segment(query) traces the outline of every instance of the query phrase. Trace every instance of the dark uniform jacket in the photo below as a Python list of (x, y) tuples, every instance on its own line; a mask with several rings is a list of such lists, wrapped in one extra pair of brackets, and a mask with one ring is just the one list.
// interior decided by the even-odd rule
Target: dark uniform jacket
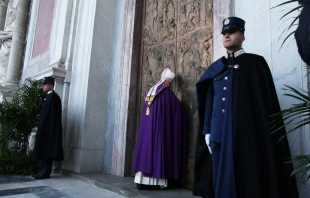
[[(231, 112), (224, 115), (231, 116), (231, 128), (232, 138), (233, 158), (235, 179), (236, 197), (241, 198), (261, 198), (265, 197), (280, 198), (298, 198), (298, 194), (296, 182), (290, 175), (292, 171), (292, 165), (286, 163), (291, 154), (286, 139), (278, 143), (279, 137), (285, 134), (285, 129), (271, 135), (269, 129), (269, 124), (271, 120), (270, 115), (279, 112), (280, 108), (271, 73), (267, 64), (264, 58), (260, 56), (246, 53), (238, 56), (235, 60), (239, 67), (233, 71), (232, 79), (230, 104)], [(209, 152), (205, 142), (204, 133), (208, 133), (205, 127), (208, 127), (208, 120), (211, 120), (213, 112), (214, 88), (214, 79), (227, 69), (223, 62), (223, 57), (212, 64), (201, 77), (196, 86), (199, 121), (199, 128), (196, 145), (195, 164), (194, 183), (193, 194), (209, 198), (215, 198), (212, 177), (212, 156)]]
[(299, 3), (304, 5), (304, 7), (302, 11), (301, 12), (299, 20), (299, 24), (295, 33), (295, 37), (298, 48), (299, 53), (302, 59), (306, 64), (310, 66), (310, 0), (299, 0)]
[(41, 98), (40, 111), (40, 116), (36, 138), (33, 154), (33, 158), (36, 160), (48, 160), (61, 161), (65, 158), (63, 156), (62, 137), (62, 126), (61, 117), (62, 113), (61, 102), (59, 95), (53, 90), (52, 92), (46, 95)]

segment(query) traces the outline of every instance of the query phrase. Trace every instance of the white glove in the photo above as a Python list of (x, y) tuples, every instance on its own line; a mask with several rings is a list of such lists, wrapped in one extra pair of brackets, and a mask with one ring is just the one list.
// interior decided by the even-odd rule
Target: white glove
[(206, 134), (205, 136), (205, 140), (209, 151), (210, 153), (211, 155), (212, 153), (210, 142), (210, 134)]

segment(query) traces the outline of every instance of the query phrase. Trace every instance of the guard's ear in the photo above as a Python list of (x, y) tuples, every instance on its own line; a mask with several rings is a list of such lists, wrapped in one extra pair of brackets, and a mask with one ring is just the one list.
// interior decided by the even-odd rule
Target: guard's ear
[(242, 34), (241, 41), (243, 42), (245, 40), (245, 36), (243, 35)]

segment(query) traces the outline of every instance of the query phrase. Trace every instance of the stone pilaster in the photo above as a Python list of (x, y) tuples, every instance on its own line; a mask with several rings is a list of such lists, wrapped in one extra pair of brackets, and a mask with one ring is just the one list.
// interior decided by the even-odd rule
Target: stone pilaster
[(55, 3), (55, 8), (52, 28), (51, 32), (50, 49), (49, 48), (50, 54), (50, 61), (49, 66), (58, 67), (65, 67), (64, 63), (66, 59), (68, 50), (68, 43), (70, 39), (70, 33), (71, 21), (73, 9), (73, 3), (76, 3), (72, 0), (56, 0)]
[[(136, 106), (135, 102), (136, 98), (136, 92), (137, 84), (136, 71), (138, 71), (138, 64), (135, 63), (137, 57), (133, 57), (133, 46), (135, 43), (139, 43), (134, 36), (135, 25), (137, 25), (136, 16), (136, 6), (142, 6), (141, 4), (137, 5), (136, 1), (124, 0), (123, 22), (121, 27), (123, 31), (121, 36), (120, 53), (118, 59), (120, 60), (117, 66), (119, 67), (117, 76), (117, 80), (115, 89), (115, 114), (114, 120), (109, 120), (114, 124), (113, 137), (112, 158), (111, 174), (121, 176), (129, 176), (131, 171), (131, 156), (133, 148), (133, 143), (135, 138), (135, 134), (130, 134), (133, 132), (136, 125), (133, 118), (136, 114), (135, 112), (136, 108), (131, 108)], [(111, 133), (108, 129), (106, 133)], [(110, 97), (114, 94), (110, 93)], [(108, 158), (106, 154), (104, 158)], [(138, 16), (139, 19), (142, 16)]]
[(220, 1), (213, 1), (213, 22), (214, 26), (213, 36), (214, 40), (213, 41), (213, 45), (214, 53), (213, 60), (216, 60), (222, 56), (226, 51), (224, 47), (223, 46), (221, 31), (222, 27), (222, 21), (226, 18), (233, 15), (233, 0), (222, 0)]
[(21, 0), (23, 1), (19, 1), (17, 8), (16, 28), (13, 33), (13, 35), (11, 49), (8, 66), (6, 81), (6, 85), (11, 85), (13, 86), (18, 85), (20, 77), (21, 70), (23, 57), (25, 42), (26, 35), (28, 23), (29, 9), (31, 1), (32, 0)]
[[(85, 1), (84, 0), (73, 2), (74, 19), (77, 13), (77, 20), (75, 29), (75, 33), (70, 31), (70, 38), (68, 47), (70, 55), (65, 62), (68, 69), (71, 68), (71, 59), (73, 64), (71, 75), (71, 80), (66, 78), (66, 82), (70, 81), (70, 90), (66, 90), (66, 86), (64, 91), (69, 91), (69, 100), (67, 108), (67, 117), (66, 121), (64, 150), (65, 160), (62, 167), (64, 169), (76, 172), (97, 172), (102, 171), (104, 132), (105, 114), (103, 109), (106, 95), (104, 91), (107, 84), (105, 78), (109, 73), (108, 67), (103, 64), (111, 55), (107, 56), (103, 56), (102, 50), (104, 49), (104, 38), (108, 36), (101, 23), (105, 20), (101, 16), (104, 1), (91, 0)], [(72, 36), (76, 37), (74, 46), (71, 42)], [(95, 21), (97, 21), (98, 27), (94, 29)], [(97, 86), (99, 82), (103, 86)], [(92, 39), (96, 39), (95, 43)], [(72, 21), (73, 25), (76, 22)], [(108, 51), (111, 52), (111, 47)]]
[(76, 0), (72, 2), (71, 9), (72, 9), (70, 25), (70, 29), (69, 33), (67, 33), (69, 36), (67, 40), (68, 40), (68, 44), (66, 58), (64, 65), (66, 70), (66, 76), (64, 80), (63, 95), (62, 102), (63, 116), (62, 114), (63, 124), (63, 131), (64, 137), (65, 137), (67, 114), (68, 105), (70, 88), (71, 78), (72, 62), (75, 43), (76, 27), (77, 26), (78, 12), (80, 0)]

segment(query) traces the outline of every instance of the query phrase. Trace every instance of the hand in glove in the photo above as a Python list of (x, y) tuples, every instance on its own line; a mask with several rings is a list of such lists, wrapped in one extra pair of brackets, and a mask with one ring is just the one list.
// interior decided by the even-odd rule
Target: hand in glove
[(206, 134), (205, 136), (205, 140), (208, 147), (208, 149), (211, 155), (212, 153), (210, 141), (210, 134)]

